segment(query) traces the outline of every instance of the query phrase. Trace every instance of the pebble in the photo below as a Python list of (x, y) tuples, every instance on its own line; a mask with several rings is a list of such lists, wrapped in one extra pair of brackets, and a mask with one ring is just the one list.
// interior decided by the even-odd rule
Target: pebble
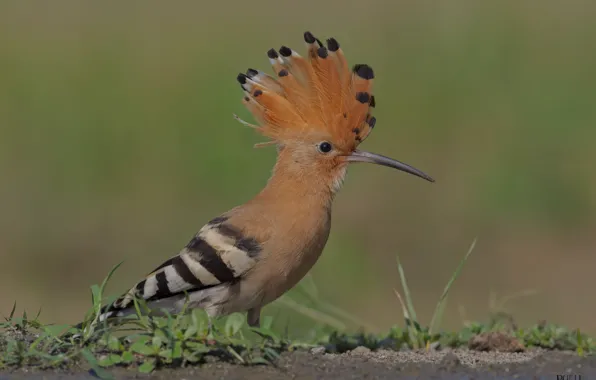
[(359, 346), (351, 350), (351, 354), (361, 355), (362, 354), (366, 354), (370, 352), (371, 350), (368, 348), (363, 346)]

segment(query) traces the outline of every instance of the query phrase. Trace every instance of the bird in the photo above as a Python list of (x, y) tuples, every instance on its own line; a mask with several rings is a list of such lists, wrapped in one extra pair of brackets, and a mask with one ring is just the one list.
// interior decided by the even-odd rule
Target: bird
[(303, 34), (307, 52), (305, 56), (286, 46), (266, 51), (274, 74), (250, 68), (236, 77), (243, 91), (242, 102), (258, 124), (251, 124), (234, 115), (239, 122), (254, 129), (268, 140), (255, 146), (276, 145), (277, 157), (271, 175), (263, 189), (247, 202), (208, 221), (177, 254), (165, 261), (113, 302), (104, 306), (100, 312), (99, 321), (135, 314), (134, 298), (143, 299), (152, 314), (160, 315), (166, 311), (172, 314), (195, 308), (203, 309), (210, 319), (245, 311), (248, 326), (259, 327), (262, 308), (274, 301), (296, 285), (310, 271), (321, 255), (330, 234), (332, 202), (343, 184), (349, 164), (370, 163), (397, 169), (434, 183), (433, 178), (412, 166), (385, 156), (357, 149), (375, 127), (376, 121), (372, 111), (376, 104), (373, 92), (374, 71), (368, 64), (357, 64), (350, 67), (338, 41), (334, 38), (327, 39), (325, 44), (308, 31)]

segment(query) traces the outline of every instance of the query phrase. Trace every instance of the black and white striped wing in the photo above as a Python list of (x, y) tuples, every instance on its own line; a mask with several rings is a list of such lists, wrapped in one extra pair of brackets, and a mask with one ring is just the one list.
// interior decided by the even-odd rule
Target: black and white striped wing
[(186, 292), (196, 291), (221, 284), (230, 282), (244, 274), (256, 264), (261, 248), (260, 244), (253, 238), (244, 236), (240, 230), (226, 223), (227, 218), (221, 217), (213, 220), (202, 228), (179, 254), (166, 261), (134, 286), (130, 291), (103, 309), (101, 320), (120, 315), (120, 312), (133, 306), (133, 300), (135, 296), (148, 301), (155, 301), (171, 297)]

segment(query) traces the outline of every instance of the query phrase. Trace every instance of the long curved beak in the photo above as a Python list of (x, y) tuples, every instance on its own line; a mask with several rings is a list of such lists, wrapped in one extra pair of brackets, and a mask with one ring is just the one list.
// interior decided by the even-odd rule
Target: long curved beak
[(358, 150), (354, 150), (351, 155), (347, 156), (347, 162), (364, 162), (376, 164), (393, 168), (419, 177), (431, 182), (435, 182), (435, 180), (428, 175), (421, 171), (409, 165), (382, 155), (372, 153)]

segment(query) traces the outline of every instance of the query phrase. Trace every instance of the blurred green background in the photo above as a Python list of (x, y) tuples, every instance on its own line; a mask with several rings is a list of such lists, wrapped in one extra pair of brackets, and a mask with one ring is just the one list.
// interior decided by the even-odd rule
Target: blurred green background
[[(401, 257), (421, 320), (427, 323), (442, 289), (473, 239), (479, 237), (476, 249), (454, 287), (445, 314), (444, 328), (458, 327), (466, 319), (485, 319), (492, 310), (491, 299), (533, 290), (535, 295), (511, 300), (506, 306), (521, 325), (544, 319), (596, 332), (596, 303), (591, 286), (596, 268), (596, 148), (596, 3), (588, 1), (314, 1), (280, 2), (262, 0), (249, 2), (2, 2), (0, 6), (0, 313), (8, 314), (14, 302), (33, 313), (42, 306), (44, 322), (77, 323), (90, 305), (89, 285), (100, 282), (112, 266), (125, 259), (109, 287), (109, 294), (118, 294), (165, 259), (176, 253), (208, 219), (250, 199), (266, 183), (275, 158), (275, 148), (253, 149), (253, 144), (264, 140), (232, 119), (233, 112), (250, 119), (240, 102), (242, 94), (234, 77), (249, 67), (269, 70), (266, 50), (285, 44), (304, 52), (302, 33), (308, 29), (320, 38), (337, 37), (351, 63), (367, 63), (374, 67), (377, 126), (362, 148), (404, 160), (437, 178), (435, 185), (382, 167), (353, 166), (335, 203), (333, 232), (324, 254), (311, 273), (322, 300), (346, 310), (381, 331), (403, 319), (392, 289), (399, 286), (395, 255)], [(308, 322), (291, 308), (267, 307), (265, 315), (281, 315), (290, 325)]]

